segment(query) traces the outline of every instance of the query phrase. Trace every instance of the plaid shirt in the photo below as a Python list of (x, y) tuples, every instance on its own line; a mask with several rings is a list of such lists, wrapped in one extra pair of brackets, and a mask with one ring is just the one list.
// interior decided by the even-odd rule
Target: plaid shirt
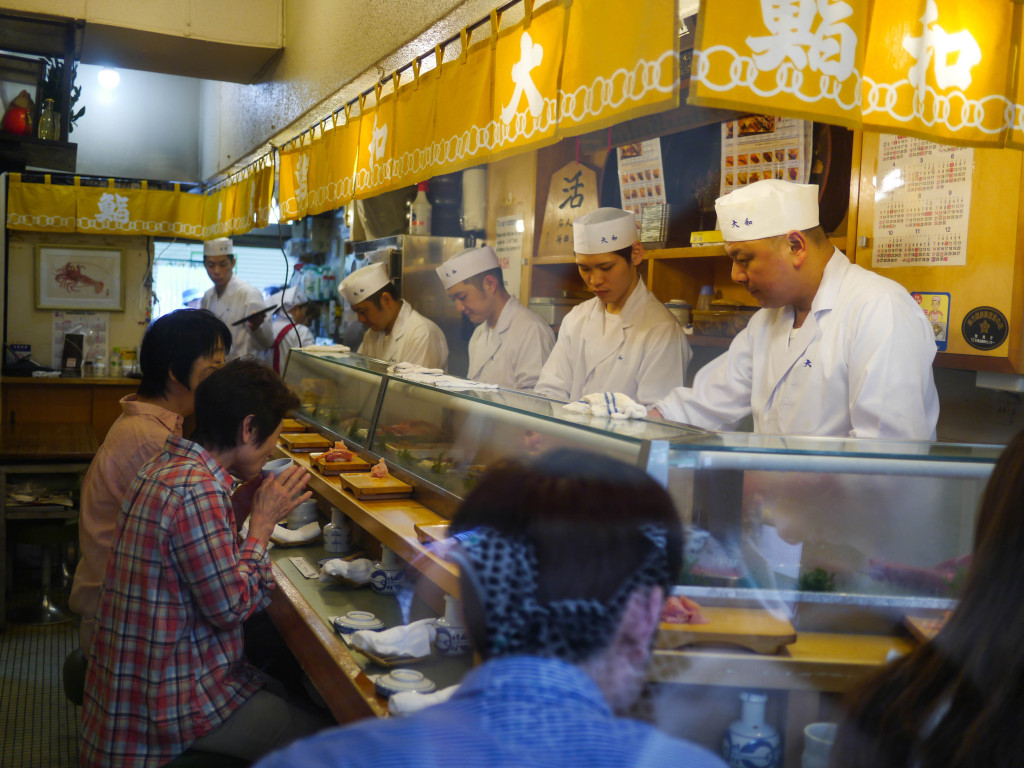
[(268, 603), (273, 582), (268, 551), (253, 538), (238, 545), (230, 496), (232, 479), (226, 470), (199, 445), (171, 434), (159, 455), (140, 470), (123, 504), (99, 600), (92, 658), (86, 678), (80, 762), (82, 766), (160, 766), (174, 758), (200, 737), (215, 729), (262, 686), (262, 681), (243, 657), (242, 622)]

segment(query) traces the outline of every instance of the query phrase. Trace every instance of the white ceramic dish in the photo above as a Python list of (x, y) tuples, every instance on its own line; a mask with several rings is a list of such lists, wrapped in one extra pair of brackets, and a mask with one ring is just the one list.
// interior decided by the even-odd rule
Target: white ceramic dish
[(387, 697), (395, 693), (407, 691), (417, 691), (423, 693), (428, 693), (435, 690), (436, 685), (419, 671), (408, 669), (395, 669), (385, 675), (379, 676), (375, 681), (375, 688), (380, 695)]
[(342, 616), (333, 617), (331, 620), (335, 630), (342, 634), (350, 634), (362, 630), (380, 630), (384, 628), (384, 623), (371, 612), (365, 611), (353, 610)]

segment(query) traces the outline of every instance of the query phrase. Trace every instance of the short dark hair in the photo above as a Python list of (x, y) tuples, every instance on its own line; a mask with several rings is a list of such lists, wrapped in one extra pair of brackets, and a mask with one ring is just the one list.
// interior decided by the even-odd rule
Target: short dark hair
[[(484, 526), (510, 537), (523, 537), (533, 545), (537, 561), (538, 599), (545, 603), (562, 600), (595, 600), (604, 604), (639, 570), (655, 546), (641, 527), (651, 523), (666, 531), (667, 581), (660, 585), (668, 592), (682, 568), (683, 527), (668, 492), (641, 469), (608, 457), (584, 451), (563, 449), (547, 453), (529, 463), (502, 462), (488, 471), (458, 509), (449, 525), (451, 536)], [(464, 571), (459, 576), (467, 627), (485, 659), (493, 650), (484, 642), (487, 617), (474, 593), (473, 582)], [(611, 637), (595, 638), (595, 648), (579, 650), (593, 652), (606, 646)]]
[(486, 270), (470, 277), (466, 278), (464, 282), (468, 283), (474, 286), (479, 290), (483, 291), (483, 283), (485, 278), (489, 276), (496, 278), (498, 287), (502, 290), (506, 290), (504, 282), (503, 272), (500, 266), (492, 269)]
[(390, 295), (393, 299), (397, 299), (397, 289), (393, 282), (388, 282), (388, 283), (365, 300), (371, 301), (377, 309), (381, 309), (381, 302), (382, 296), (386, 293)]
[(220, 348), (227, 354), (230, 350), (232, 338), (230, 330), (223, 322), (209, 311), (204, 309), (178, 309), (155, 320), (145, 332), (141, 345), (139, 359), (142, 376), (137, 393), (144, 397), (162, 397), (168, 393), (170, 374), (187, 389), (194, 362), (200, 357), (212, 355)]
[(289, 411), (299, 407), (300, 401), (272, 369), (252, 359), (235, 359), (214, 372), (198, 386), (195, 395), (195, 416), (196, 426), (192, 439), (208, 449), (222, 450), (234, 448), (238, 443), (241, 428), (246, 417), (253, 414), (255, 435), (261, 443), (271, 435)]

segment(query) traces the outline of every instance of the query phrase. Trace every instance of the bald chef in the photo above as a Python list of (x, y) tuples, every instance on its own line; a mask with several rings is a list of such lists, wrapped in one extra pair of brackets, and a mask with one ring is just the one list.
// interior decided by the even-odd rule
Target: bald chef
[(493, 248), (486, 246), (465, 249), (436, 269), (443, 286), (458, 310), (477, 326), (470, 339), (468, 349), (469, 356), (468, 379), (512, 389), (531, 390), (536, 383), (541, 369), (554, 344), (554, 335), (549, 325), (507, 292), (498, 260)]
[(200, 308), (209, 310), (229, 327), (232, 337), (231, 349), (225, 359), (230, 360), (258, 353), (273, 344), (271, 324), (264, 321), (266, 315), (259, 315), (245, 322), (239, 322), (271, 304), (264, 297), (261, 291), (234, 274), (235, 260), (232, 239), (224, 237), (209, 240), (204, 243), (204, 266), (214, 286), (206, 291), (200, 302)]
[(664, 418), (713, 429), (729, 429), (752, 411), (755, 433), (922, 440), (935, 440), (939, 405), (932, 369), (936, 348), (933, 330), (917, 304), (900, 284), (855, 265), (830, 244), (818, 222), (818, 187), (765, 179), (717, 199), (716, 210), (732, 266), (732, 279), (746, 288), (762, 308), (732, 342), (728, 351), (698, 371), (692, 388), (677, 388), (655, 405)]
[(393, 363), (408, 362), (429, 368), (444, 369), (448, 359), (448, 347), (442, 331), (436, 324), (414, 310), (408, 302), (397, 298), (397, 289), (389, 279), (386, 264), (374, 263), (355, 271), (346, 278), (338, 289), (343, 298), (348, 301), (361, 323), (368, 329), (358, 350), (359, 354)]
[(634, 213), (614, 208), (600, 208), (574, 220), (573, 228), (575, 259), (578, 270), (587, 287), (596, 297), (573, 308), (562, 323), (556, 344), (542, 370), (535, 392), (555, 399), (576, 401), (585, 395), (597, 393), (618, 393), (647, 407), (682, 383), (692, 353), (676, 318), (646, 289), (637, 268), (643, 260), (643, 248), (637, 239)]

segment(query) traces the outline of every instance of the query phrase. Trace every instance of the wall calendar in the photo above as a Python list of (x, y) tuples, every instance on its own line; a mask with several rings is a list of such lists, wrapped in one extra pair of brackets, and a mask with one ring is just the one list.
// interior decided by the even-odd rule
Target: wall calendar
[(882, 135), (879, 144), (872, 266), (876, 268), (916, 266), (949, 266), (965, 264), (973, 169), (973, 149), (943, 145), (905, 136)]

